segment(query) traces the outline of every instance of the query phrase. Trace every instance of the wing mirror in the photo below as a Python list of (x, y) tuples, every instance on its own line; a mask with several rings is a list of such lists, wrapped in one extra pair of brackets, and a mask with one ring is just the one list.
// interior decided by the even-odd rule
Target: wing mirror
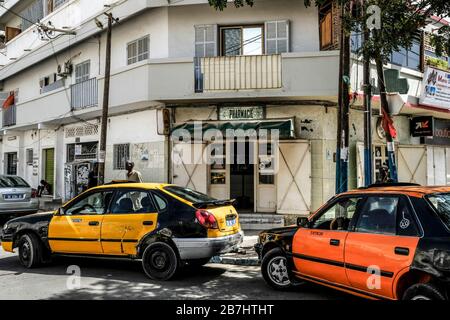
[(297, 220), (297, 226), (301, 228), (306, 227), (309, 223), (309, 219), (306, 217), (298, 217)]
[(61, 207), (56, 211), (55, 215), (60, 216), (61, 216), (65, 215), (64, 209)]

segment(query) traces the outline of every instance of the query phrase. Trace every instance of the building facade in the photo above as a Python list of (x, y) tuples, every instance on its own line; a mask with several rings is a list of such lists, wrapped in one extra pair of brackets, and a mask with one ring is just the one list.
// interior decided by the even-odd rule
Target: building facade
[[(301, 2), (292, 0), (258, 0), (253, 8), (230, 8), (218, 13), (204, 0), (194, 0), (177, 2), (133, 0), (106, 1), (68, 0), (7, 0), (0, 9), (0, 24), (5, 31), (0, 64), (1, 96), (5, 102), (12, 94), (15, 104), (3, 108), (0, 150), (2, 164), (0, 172), (20, 175), (35, 187), (43, 178), (54, 186), (54, 198), (67, 200), (85, 189), (88, 174), (98, 157), (106, 48), (105, 13), (110, 12), (120, 21), (113, 27), (111, 85), (106, 160), (106, 180), (120, 180), (125, 178), (124, 161), (131, 158), (146, 181), (177, 183), (222, 199), (238, 199), (239, 211), (253, 213), (306, 214), (316, 209), (335, 193), (335, 163), (339, 61), (339, 16), (335, 4), (305, 8)], [(397, 56), (387, 68), (395, 73), (393, 84), (407, 82), (407, 88), (393, 92), (395, 123), (399, 133), (397, 149), (400, 179), (430, 184), (441, 183), (442, 174), (431, 170), (444, 151), (445, 168), (450, 167), (450, 154), (446, 146), (431, 146), (430, 139), (411, 137), (410, 120), (416, 114), (445, 119), (450, 117), (448, 111), (441, 107), (423, 108), (419, 102), (424, 74), (424, 47), (422, 42), (418, 60), (420, 69), (415, 68), (413, 57), (405, 62)], [(355, 55), (352, 61), (352, 86), (355, 96), (351, 111), (350, 187), (364, 184), (361, 146), (363, 139), (363, 113), (360, 96), (362, 64)], [(177, 139), (170, 134), (178, 129), (191, 133), (198, 122), (204, 128), (212, 128), (220, 132), (230, 129), (254, 129), (258, 133), (253, 139), (227, 140), (214, 150), (222, 150), (222, 162), (197, 161), (196, 154), (211, 159), (217, 156), (208, 146), (220, 144), (215, 140)], [(381, 131), (374, 129), (375, 170), (386, 153)], [(275, 129), (282, 134), (276, 144), (259, 136), (263, 128)], [(244, 155), (239, 163), (235, 151), (237, 145), (244, 146)], [(42, 25), (55, 27), (66, 32), (46, 32)], [(379, 118), (375, 110), (372, 125), (377, 129)], [(425, 160), (415, 158), (419, 151), (425, 151)], [(276, 163), (276, 170), (271, 172), (267, 166)], [(410, 57), (408, 51), (401, 56)]]

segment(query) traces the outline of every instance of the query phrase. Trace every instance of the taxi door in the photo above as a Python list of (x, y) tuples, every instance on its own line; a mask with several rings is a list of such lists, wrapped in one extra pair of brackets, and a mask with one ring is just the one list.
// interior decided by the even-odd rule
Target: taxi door
[(101, 231), (101, 246), (104, 254), (111, 255), (135, 255), (137, 252), (137, 245), (142, 238), (144, 236), (152, 231), (157, 227), (158, 213), (153, 197), (147, 190), (130, 189), (126, 190), (117, 191), (108, 213), (104, 215)]
[(308, 227), (304, 228), (300, 228), (294, 237), (293, 244), (293, 255), (296, 268), (302, 276), (327, 283), (345, 285), (349, 285), (345, 270), (344, 259), (344, 250), (347, 237), (349, 233), (348, 228), (361, 198), (356, 197), (352, 198), (345, 197), (338, 200), (323, 209), (313, 218)]
[(345, 246), (345, 259), (347, 276), (353, 288), (363, 291), (371, 295), (394, 298), (394, 285), (396, 278), (403, 271), (408, 270), (412, 263), (419, 240), (420, 231), (408, 198), (402, 195), (374, 195), (368, 197), (360, 213), (354, 228), (354, 232), (349, 233)]
[(75, 200), (67, 206), (60, 210), (59, 214), (54, 216), (51, 221), (49, 227), (49, 242), (52, 252), (59, 253), (102, 254), (102, 250), (100, 236), (101, 226), (104, 214), (107, 210), (109, 202), (112, 197), (113, 191), (99, 191), (86, 194)]

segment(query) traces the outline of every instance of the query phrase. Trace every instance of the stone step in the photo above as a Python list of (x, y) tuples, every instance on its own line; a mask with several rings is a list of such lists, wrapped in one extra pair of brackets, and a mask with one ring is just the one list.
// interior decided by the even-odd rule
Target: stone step
[(240, 223), (243, 230), (262, 230), (280, 227), (283, 227), (285, 224), (284, 218), (282, 215), (272, 214), (250, 214), (247, 213), (243, 214), (239, 214)]

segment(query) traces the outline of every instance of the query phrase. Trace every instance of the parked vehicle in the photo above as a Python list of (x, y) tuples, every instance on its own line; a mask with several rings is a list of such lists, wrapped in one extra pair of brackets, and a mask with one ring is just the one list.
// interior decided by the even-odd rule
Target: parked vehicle
[(27, 268), (36, 267), (48, 261), (54, 255), (72, 255), (117, 258), (141, 259), (143, 268), (148, 277), (157, 280), (170, 280), (180, 267), (186, 265), (200, 266), (207, 263), (211, 257), (231, 251), (237, 247), (243, 240), (238, 214), (230, 201), (219, 201), (192, 190), (172, 185), (120, 183), (90, 189), (66, 204), (54, 213), (37, 214), (12, 220), (5, 225), (1, 239), (4, 250), (11, 252), (17, 247), (20, 261)]
[(36, 190), (30, 187), (30, 186), (25, 180), (18, 176), (0, 175), (0, 218), (7, 218), (16, 215), (25, 215), (38, 212), (39, 208), (39, 202), (36, 196)]
[(375, 299), (414, 300), (445, 300), (449, 299), (450, 267), (450, 187), (426, 187), (402, 185), (391, 186), (381, 185), (353, 191), (336, 196), (308, 218), (300, 218), (297, 226), (270, 230), (260, 233), (258, 243), (255, 247), (262, 261), (262, 273), (266, 282), (275, 289), (284, 290), (304, 280), (341, 290), (358, 296)]

